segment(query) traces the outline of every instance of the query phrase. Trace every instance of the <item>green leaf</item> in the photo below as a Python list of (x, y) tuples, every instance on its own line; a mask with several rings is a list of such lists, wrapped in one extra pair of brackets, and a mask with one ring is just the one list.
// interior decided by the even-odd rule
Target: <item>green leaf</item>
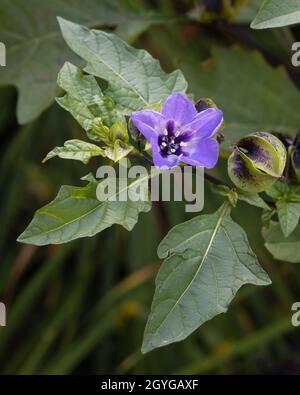
[(258, 52), (234, 48), (227, 49), (223, 48), (214, 48), (212, 52), (212, 58), (201, 65), (199, 70), (199, 62), (191, 59), (185, 65), (181, 64), (181, 68), (185, 74), (189, 76), (189, 83), (196, 97), (210, 97), (222, 109), (226, 125), (225, 140), (222, 146), (226, 149), (232, 149), (233, 144), (242, 137), (251, 132), (276, 130), (295, 135), (300, 126), (300, 112), (295, 111), (291, 103), (300, 103), (300, 92), (292, 82), (284, 69), (271, 67)]
[(216, 315), (227, 311), (228, 306), (239, 288), (246, 283), (261, 285), (271, 284), (268, 276), (260, 266), (255, 255), (249, 245), (244, 230), (231, 219), (228, 204), (226, 202), (217, 212), (211, 215), (202, 215), (174, 227), (163, 240), (158, 248), (158, 256), (165, 259), (156, 278), (156, 289), (149, 318), (145, 331), (142, 352), (147, 352), (155, 348), (185, 339), (190, 334), (202, 324)]
[(286, 1), (278, 0), (265, 0), (261, 6), (256, 16), (250, 26), (254, 29), (264, 29), (269, 28), (280, 27), (295, 24), (300, 22), (300, 0), (290, 0)]
[(292, 234), (286, 238), (283, 233), (281, 227), (279, 223), (272, 221), (269, 227), (265, 227), (262, 229), (262, 233), (265, 240), (265, 247), (273, 256), (276, 259), (293, 263), (300, 263), (300, 226), (297, 226)]
[(81, 2), (77, 0), (53, 0), (49, 1), (33, 0), (0, 0), (0, 41), (6, 44), (7, 50), (7, 67), (2, 67), (0, 75), (0, 85), (13, 85), (18, 88), (19, 96), (17, 106), (17, 114), (19, 123), (27, 123), (35, 118), (53, 102), (56, 92), (56, 82), (57, 74), (66, 59), (77, 60), (75, 56), (68, 48), (62, 38), (56, 18), (57, 14), (87, 25), (91, 24), (113, 26), (123, 22), (134, 16), (136, 20), (144, 20), (150, 18), (138, 14), (127, 0), (90, 0), (86, 2)]
[(105, 156), (105, 151), (98, 146), (90, 143), (75, 139), (73, 139), (65, 142), (63, 147), (57, 147), (50, 151), (47, 155), (43, 160), (43, 163), (52, 158), (56, 156), (65, 159), (70, 159), (77, 160), (81, 161), (86, 164), (92, 157), (99, 156)]
[(263, 210), (261, 217), (262, 224), (264, 227), (268, 227), (269, 226), (272, 219), (276, 212), (276, 210), (275, 208), (271, 208), (273, 209)]
[(152, 58), (150, 54), (144, 50), (139, 50), (132, 47), (127, 44), (114, 34), (96, 30), (90, 30), (83, 26), (58, 18), (64, 39), (73, 51), (87, 62), (86, 72), (101, 78), (108, 82), (108, 87), (104, 94), (113, 98), (117, 104), (117, 108), (121, 110), (124, 114), (129, 114), (133, 111), (162, 100), (174, 91), (184, 92), (187, 88), (187, 84), (182, 74), (179, 70), (173, 72), (169, 74), (164, 73), (160, 66), (158, 61)]
[(265, 191), (269, 196), (275, 200), (282, 199), (286, 200), (290, 202), (300, 202), (300, 185), (278, 181), (275, 183)]
[(292, 203), (285, 200), (277, 200), (276, 205), (279, 221), (281, 228), (285, 237), (288, 237), (294, 230), (298, 224), (299, 223), (300, 211), (300, 203)]
[(270, 210), (270, 208), (266, 202), (256, 193), (248, 193), (239, 190), (238, 193), (238, 199), (247, 203), (250, 205), (254, 206), (268, 210)]
[(29, 244), (40, 245), (65, 243), (72, 240), (83, 237), (91, 237), (114, 224), (121, 224), (126, 230), (131, 230), (136, 223), (140, 212), (146, 212), (150, 210), (151, 206), (150, 201), (133, 201), (129, 199), (125, 201), (119, 201), (120, 193), (127, 193), (138, 187), (144, 188), (145, 184), (145, 177), (141, 177), (128, 182), (128, 185), (118, 189), (116, 193), (109, 195), (109, 199), (98, 201), (96, 194), (97, 186), (104, 190), (107, 184), (106, 179), (98, 183), (93, 180), (88, 175), (89, 184), (84, 187), (62, 186), (56, 198), (47, 205), (36, 211), (33, 219), (25, 231), (19, 236), (18, 241)]
[[(59, 104), (66, 110), (70, 112), (87, 133), (88, 137), (96, 141), (100, 141), (108, 139), (109, 130), (108, 126), (112, 125), (118, 118), (114, 109), (114, 105), (110, 98), (104, 96), (95, 78), (90, 75), (84, 75), (79, 68), (67, 62), (65, 63), (58, 76), (58, 84), (66, 93), (64, 96), (56, 99)], [(101, 130), (99, 127), (101, 124)]]
[(299, 221), (300, 213), (300, 185), (284, 182), (278, 181), (266, 190), (266, 194), (276, 201), (276, 207), (279, 220), (284, 236), (287, 237), (293, 232), (297, 225)]

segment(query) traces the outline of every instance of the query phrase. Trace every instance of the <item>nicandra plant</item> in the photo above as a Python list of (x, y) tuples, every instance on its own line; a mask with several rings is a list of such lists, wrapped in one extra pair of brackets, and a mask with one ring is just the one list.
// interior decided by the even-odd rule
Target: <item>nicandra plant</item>
[[(158, 246), (158, 255), (163, 261), (156, 279), (156, 288), (149, 318), (146, 326), (142, 348), (143, 353), (184, 339), (202, 324), (216, 315), (225, 312), (239, 288), (245, 284), (268, 285), (271, 281), (267, 273), (263, 270), (249, 244), (244, 230), (232, 220), (230, 213), (239, 200), (262, 209), (262, 229), (266, 247), (275, 258), (293, 262), (300, 262), (299, 234), (300, 196), (300, 149), (299, 137), (292, 141), (279, 133), (255, 130), (235, 143), (228, 160), (228, 174), (234, 185), (230, 185), (207, 174), (215, 192), (223, 196), (224, 202), (215, 213), (197, 216), (172, 228)], [(86, 164), (92, 157), (101, 157), (115, 164), (125, 157), (131, 165), (135, 158), (161, 169), (187, 165), (213, 168), (218, 161), (219, 145), (226, 130), (222, 112), (209, 98), (201, 99), (195, 103), (187, 93), (188, 83), (179, 69), (167, 75), (146, 51), (133, 48), (113, 34), (87, 28), (60, 18), (59, 22), (64, 39), (70, 47), (85, 63), (84, 70), (66, 62), (58, 76), (58, 85), (65, 93), (57, 99), (58, 104), (71, 114), (83, 128), (91, 142), (76, 140), (66, 141), (63, 146), (54, 148), (43, 161), (56, 157), (79, 160)], [(151, 201), (127, 201), (96, 198), (96, 190), (102, 182), (89, 174), (83, 178), (87, 185), (79, 187), (62, 186), (56, 198), (47, 205), (37, 210), (32, 221), (19, 238), (20, 242), (38, 245), (65, 243), (78, 238), (92, 236), (116, 223), (131, 231), (136, 223), (139, 213), (151, 210)], [(96, 77), (107, 83), (100, 86)]]

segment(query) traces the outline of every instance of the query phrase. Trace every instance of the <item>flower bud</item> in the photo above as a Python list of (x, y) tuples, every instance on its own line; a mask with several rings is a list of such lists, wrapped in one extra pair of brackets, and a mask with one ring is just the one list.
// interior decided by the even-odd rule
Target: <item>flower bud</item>
[(249, 135), (241, 139), (236, 145), (228, 160), (228, 174), (234, 184), (239, 188), (247, 192), (255, 193), (263, 191), (271, 185), (279, 178), (281, 177), (285, 167), (287, 154), (284, 146), (278, 138), (269, 133), (257, 132)]
[(300, 147), (298, 148), (294, 147), (292, 151), (291, 161), (293, 170), (296, 178), (299, 183), (300, 181)]
[(201, 112), (209, 108), (217, 108), (217, 106), (214, 102), (214, 101), (209, 98), (201, 98), (196, 102), (195, 107), (198, 112)]
[(201, 20), (201, 22), (211, 22), (217, 20), (233, 20), (239, 14), (241, 10), (246, 4), (246, 0), (198, 0), (196, 7), (190, 14), (194, 19)]
[[(214, 101), (212, 99), (208, 98), (201, 98), (195, 103), (195, 107), (198, 113), (199, 113), (206, 110), (210, 108), (218, 108)], [(215, 137), (219, 144), (220, 144), (224, 141), (225, 137), (223, 133), (224, 128), (225, 126), (223, 121), (221, 126)]]
[(293, 144), (289, 147), (290, 158), (293, 175), (298, 180), (296, 181), (300, 182), (300, 132), (298, 132), (298, 133)]
[(97, 117), (92, 121), (91, 128), (88, 133), (88, 137), (95, 141), (107, 143), (109, 142), (109, 127), (104, 124), (103, 121), (101, 117)]

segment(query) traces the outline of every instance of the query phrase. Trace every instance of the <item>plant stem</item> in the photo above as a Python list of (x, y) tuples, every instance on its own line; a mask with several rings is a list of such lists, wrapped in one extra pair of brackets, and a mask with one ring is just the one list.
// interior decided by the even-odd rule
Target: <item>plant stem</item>
[(204, 176), (205, 180), (206, 180), (215, 185), (221, 185), (226, 186), (230, 188), (231, 188), (227, 183), (209, 174), (205, 173), (204, 172)]

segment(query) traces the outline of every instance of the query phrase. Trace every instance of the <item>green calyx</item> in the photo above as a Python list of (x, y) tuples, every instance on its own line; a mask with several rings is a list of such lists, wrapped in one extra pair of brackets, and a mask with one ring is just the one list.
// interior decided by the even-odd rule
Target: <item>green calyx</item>
[(234, 184), (239, 188), (247, 192), (261, 192), (273, 184), (276, 180), (282, 176), (286, 163), (287, 155), (285, 147), (279, 139), (270, 133), (258, 132), (249, 135), (241, 139), (236, 145), (228, 160), (228, 174)]

